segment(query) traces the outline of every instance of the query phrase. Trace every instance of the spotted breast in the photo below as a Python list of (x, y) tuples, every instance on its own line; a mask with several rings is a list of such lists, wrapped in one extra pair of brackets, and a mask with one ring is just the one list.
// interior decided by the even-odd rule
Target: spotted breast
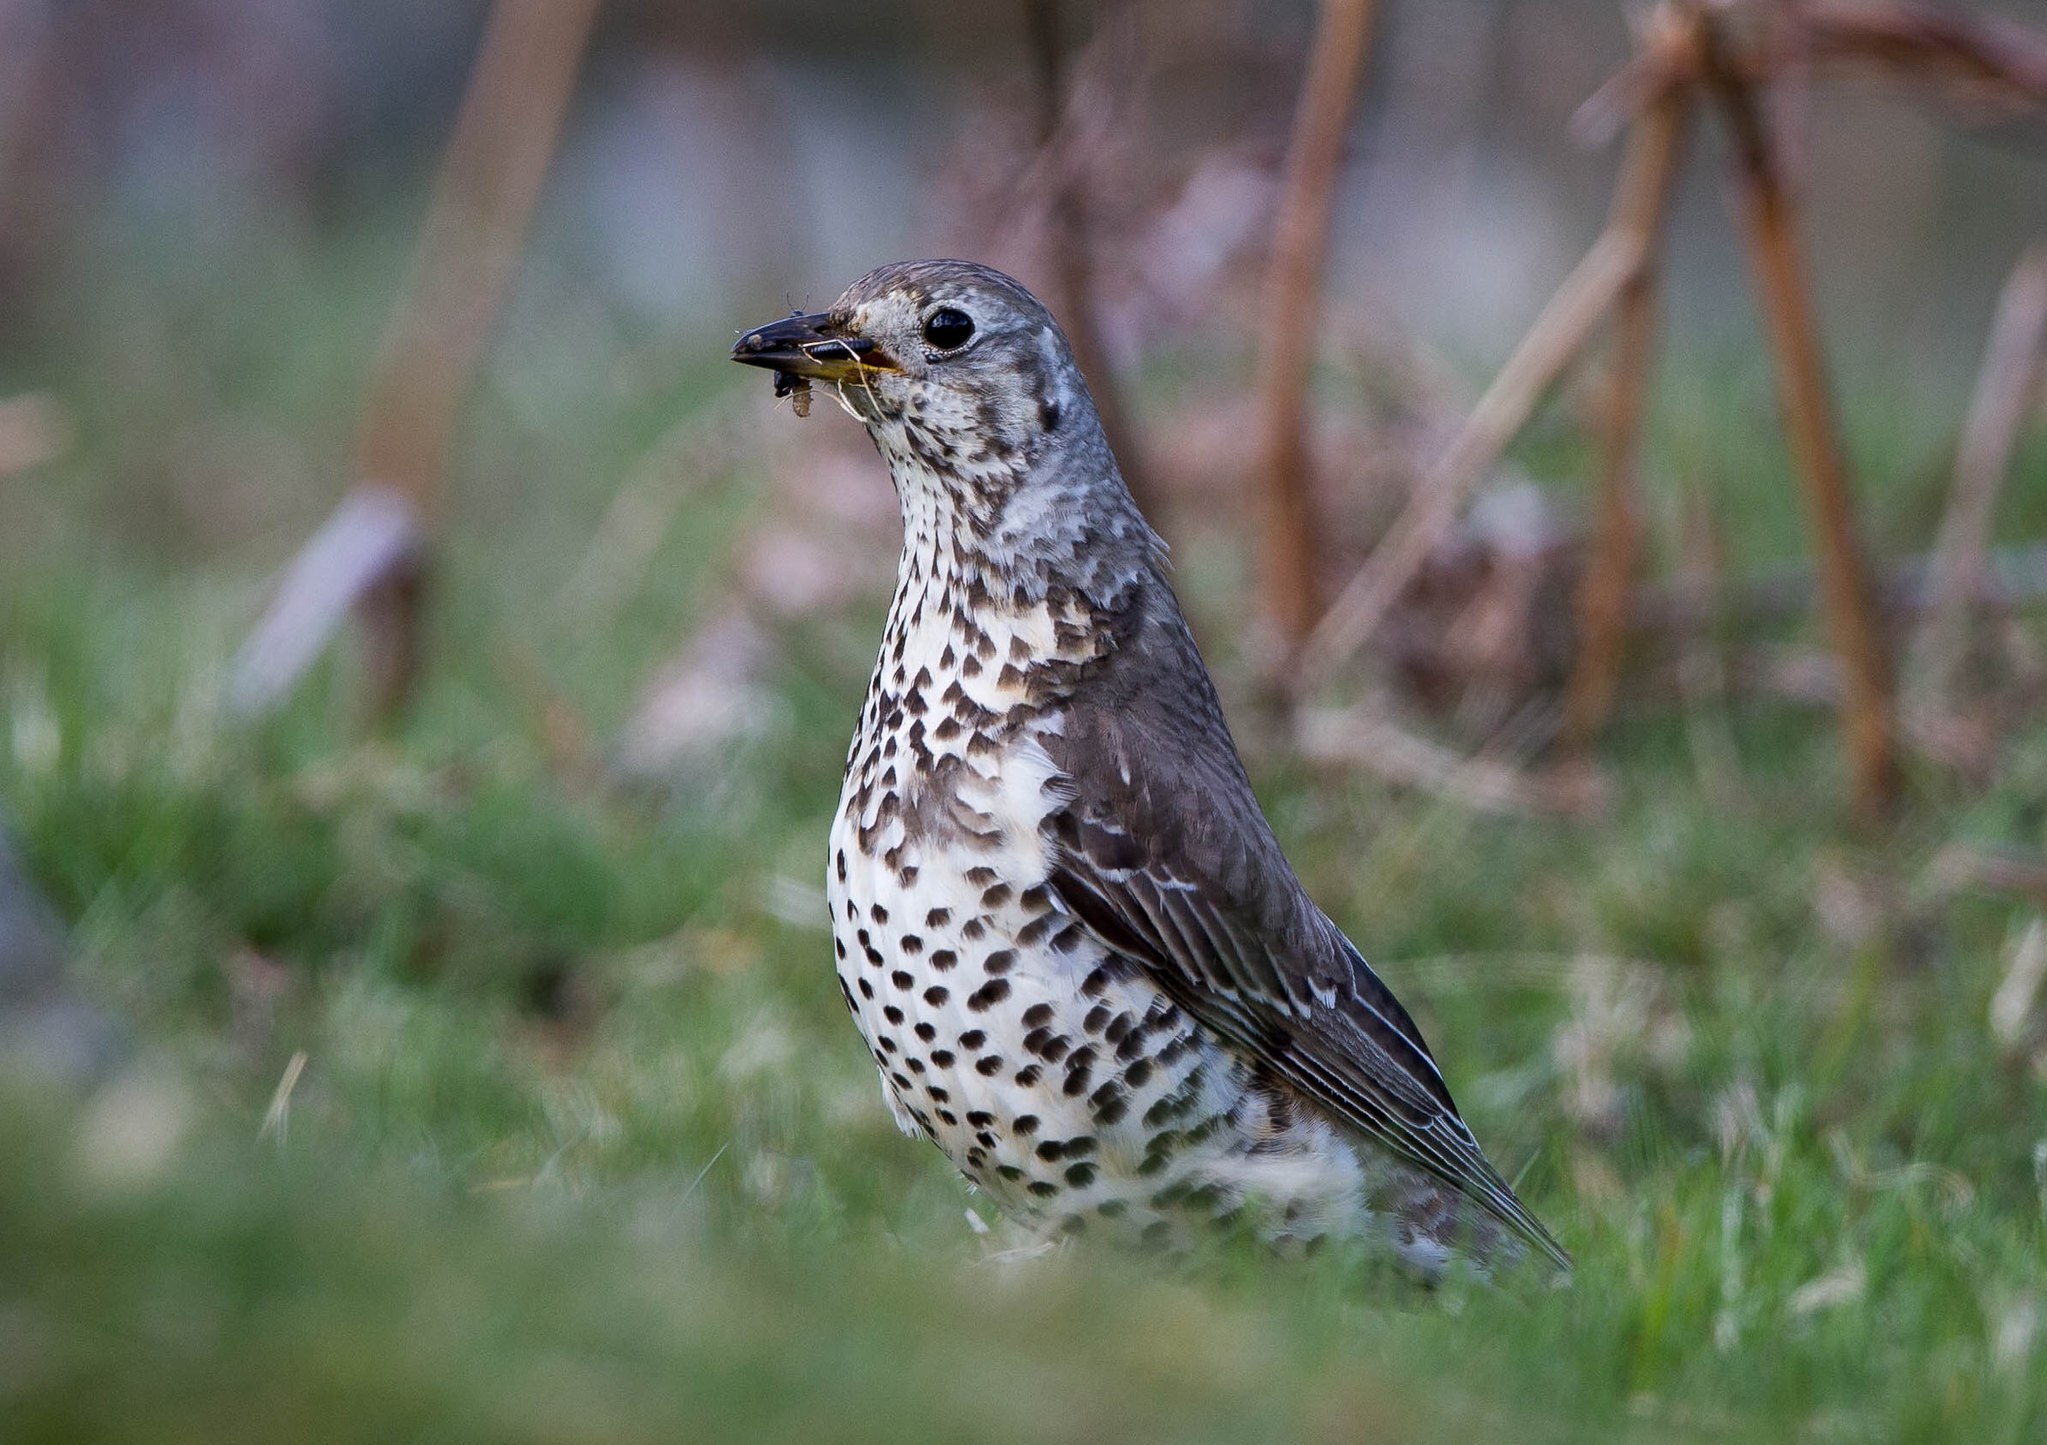
[(1410, 1016), (1298, 882), (1252, 793), (1209, 678), (1166, 576), (1163, 549), (1125, 490), (1068, 346), (1046, 310), (1012, 279), (966, 262), (887, 266), (855, 283), (829, 312), (789, 317), (741, 336), (734, 357), (826, 388), (869, 431), (895, 482), (905, 541), (883, 643), (858, 723), (830, 841), (828, 891), (840, 988), (881, 1073), (886, 1104), (906, 1131), (928, 1137), (1009, 1213), (1049, 1233), (1108, 1233), (1150, 1243), (1179, 1243), (1211, 1224), (1246, 1227), (1276, 1242), (1372, 1236), (1431, 1270), (1457, 1252), (1483, 1263), (1530, 1248), (1561, 1267), (1567, 1256), (1485, 1160)]

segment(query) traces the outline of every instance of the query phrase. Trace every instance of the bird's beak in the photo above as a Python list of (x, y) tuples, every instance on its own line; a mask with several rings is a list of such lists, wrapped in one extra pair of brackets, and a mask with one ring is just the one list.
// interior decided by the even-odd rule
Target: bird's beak
[(894, 370), (895, 364), (871, 339), (847, 333), (828, 313), (795, 314), (744, 333), (733, 346), (732, 359), (745, 364), (760, 366), (786, 375), (833, 382), (857, 380), (863, 369)]

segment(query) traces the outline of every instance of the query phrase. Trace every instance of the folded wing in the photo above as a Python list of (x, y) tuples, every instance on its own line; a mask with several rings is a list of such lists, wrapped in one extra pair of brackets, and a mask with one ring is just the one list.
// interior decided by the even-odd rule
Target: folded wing
[(1411, 1017), (1301, 886), (1255, 800), (1191, 638), (1168, 602), (1169, 615), (1150, 619), (1145, 646), (1126, 650), (1063, 716), (1061, 732), (1044, 740), (1055, 769), (1058, 806), (1045, 824), (1053, 856), (1052, 883), (1065, 904), (1103, 943), (1147, 970), (1180, 1006), (1334, 1116), (1403, 1161), (1452, 1186), (1564, 1268), (1569, 1257), (1484, 1158)]

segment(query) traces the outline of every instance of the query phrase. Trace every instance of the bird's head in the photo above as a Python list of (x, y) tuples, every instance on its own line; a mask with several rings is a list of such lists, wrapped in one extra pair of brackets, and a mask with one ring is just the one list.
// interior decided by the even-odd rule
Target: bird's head
[(1099, 446), (1099, 424), (1069, 346), (1049, 311), (1019, 283), (990, 268), (963, 261), (939, 260), (884, 265), (858, 280), (825, 312), (790, 316), (746, 332), (733, 347), (733, 360), (827, 387), (831, 395), (867, 426), (901, 480), (904, 466), (969, 483), (1019, 476), (1059, 440)]

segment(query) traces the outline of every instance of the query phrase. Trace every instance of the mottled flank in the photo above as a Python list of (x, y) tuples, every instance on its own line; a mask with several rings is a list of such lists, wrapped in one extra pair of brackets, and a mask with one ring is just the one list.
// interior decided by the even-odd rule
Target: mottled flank
[(1171, 1247), (1211, 1224), (1240, 1225), (1280, 1243), (1371, 1235), (1430, 1270), (1457, 1252), (1484, 1263), (1525, 1241), (1561, 1265), (1566, 1256), (1482, 1156), (1413, 1021), (1297, 881), (1251, 791), (1210, 681), (1165, 575), (1162, 547), (1126, 492), (1065, 338), (1043, 306), (1009, 277), (965, 262), (886, 266), (857, 281), (828, 313), (779, 321), (740, 340), (736, 357), (817, 379), (866, 426), (888, 466), (901, 503), (906, 539), (882, 647), (849, 756), (827, 873), (839, 979), (901, 1127), (930, 1138), (1006, 1210), (1051, 1234), (1103, 1233)]

